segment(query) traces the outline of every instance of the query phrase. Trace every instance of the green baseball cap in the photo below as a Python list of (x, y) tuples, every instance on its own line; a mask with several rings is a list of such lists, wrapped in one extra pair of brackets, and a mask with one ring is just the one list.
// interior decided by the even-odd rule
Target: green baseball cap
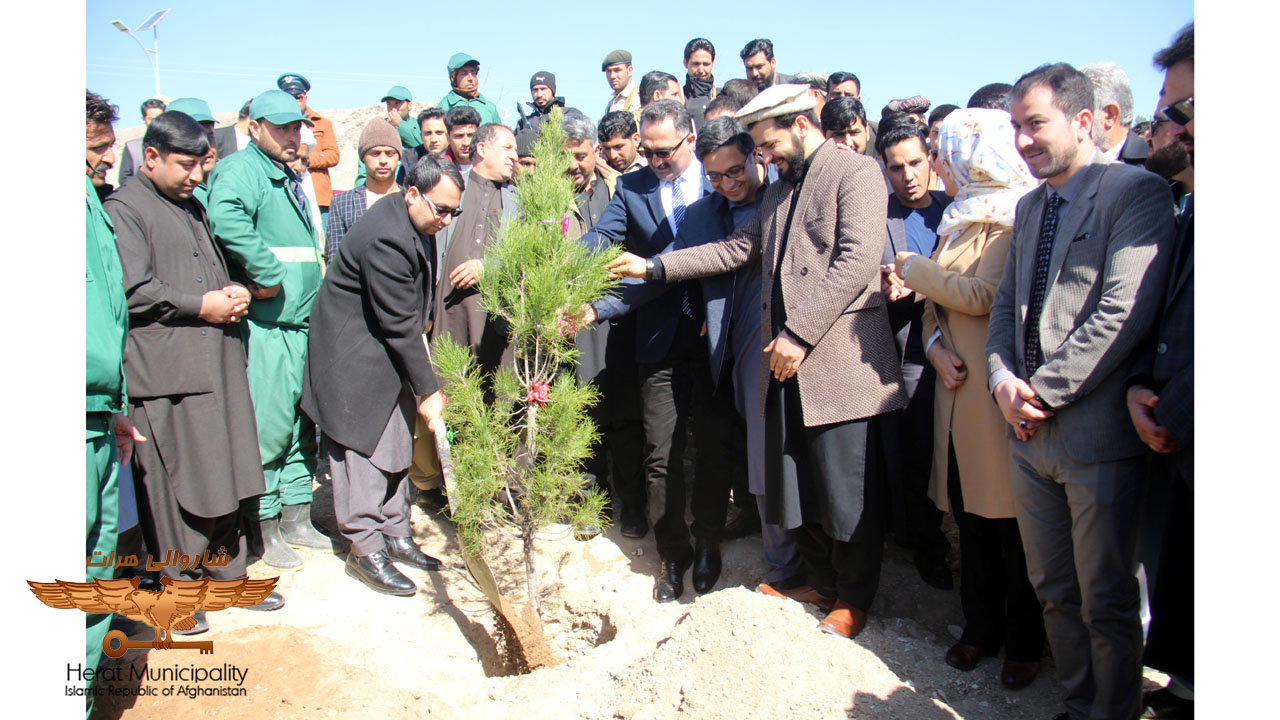
[(391, 99), (402, 101), (412, 101), (412, 94), (405, 86), (395, 85), (388, 90), (380, 100), (385, 101)]
[(207, 103), (203, 100), (197, 98), (187, 97), (172, 100), (166, 107), (166, 111), (176, 111), (185, 113), (194, 119), (198, 122), (216, 122)]
[(252, 100), (250, 110), (250, 118), (254, 120), (264, 119), (276, 125), (285, 125), (295, 121), (300, 121), (309, 126), (315, 124), (303, 116), (298, 106), (297, 100), (286, 92), (278, 89), (265, 91)]
[(447, 71), (452, 72), (468, 64), (474, 63), (479, 66), (480, 62), (466, 53), (459, 52), (451, 56), (448, 62)]

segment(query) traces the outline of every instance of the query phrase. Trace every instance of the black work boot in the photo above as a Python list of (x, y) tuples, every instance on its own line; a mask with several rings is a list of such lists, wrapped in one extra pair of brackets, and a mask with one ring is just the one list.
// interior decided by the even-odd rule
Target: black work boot
[(318, 531), (312, 524), (310, 518), (310, 502), (292, 505), (284, 505), (280, 519), (280, 530), (285, 541), (290, 545), (296, 547), (302, 547), (333, 552), (333, 544), (329, 538)]

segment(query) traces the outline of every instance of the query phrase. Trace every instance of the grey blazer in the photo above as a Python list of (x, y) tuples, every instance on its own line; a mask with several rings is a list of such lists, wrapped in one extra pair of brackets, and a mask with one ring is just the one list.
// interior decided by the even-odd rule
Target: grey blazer
[(1061, 218), (1053, 249), (1039, 326), (1044, 362), (1029, 379), (1025, 377), (1026, 319), (1034, 273), (1036, 248), (1049, 188), (1047, 183), (1028, 194), (1017, 205), (1012, 245), (990, 315), (986, 348), (988, 377), (1005, 370), (1024, 380), (1055, 410), (1051, 422), (1060, 424), (1067, 451), (1077, 462), (1094, 463), (1140, 455), (1145, 450), (1127, 415), (1124, 394), (1131, 356), (1152, 327), (1158, 313), (1175, 228), (1168, 184), (1154, 174), (1122, 163), (1113, 163), (1100, 154), (1080, 172), (1086, 173)]

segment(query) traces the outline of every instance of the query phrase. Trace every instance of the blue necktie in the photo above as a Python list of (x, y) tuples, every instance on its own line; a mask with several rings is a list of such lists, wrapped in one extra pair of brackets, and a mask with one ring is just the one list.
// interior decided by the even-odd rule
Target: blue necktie
[(1059, 220), (1059, 208), (1064, 199), (1056, 193), (1051, 193), (1043, 221), (1035, 258), (1035, 271), (1026, 322), (1026, 351), (1024, 359), (1025, 377), (1029, 379), (1041, 363), (1042, 358), (1039, 330), (1039, 320), (1045, 295), (1054, 240)]
[[(672, 207), (674, 221), (672, 231), (675, 236), (684, 218), (686, 206), (679, 177), (672, 184)], [(687, 285), (682, 295), (682, 313), (691, 318), (696, 318), (693, 308), (693, 304), (690, 297)]]

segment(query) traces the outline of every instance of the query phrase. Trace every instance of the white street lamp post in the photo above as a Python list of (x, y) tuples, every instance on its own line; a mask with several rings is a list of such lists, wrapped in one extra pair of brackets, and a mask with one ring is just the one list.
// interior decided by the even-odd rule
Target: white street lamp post
[[(142, 25), (132, 31), (120, 20), (114, 20), (110, 23), (119, 30), (127, 34), (136, 41), (144, 51), (152, 65), (154, 78), (155, 94), (159, 95), (160, 91), (159, 68), (158, 37), (157, 24), (170, 12), (170, 8), (153, 13)], [(153, 47), (148, 49), (134, 33), (143, 32), (149, 29), (153, 32)]]

